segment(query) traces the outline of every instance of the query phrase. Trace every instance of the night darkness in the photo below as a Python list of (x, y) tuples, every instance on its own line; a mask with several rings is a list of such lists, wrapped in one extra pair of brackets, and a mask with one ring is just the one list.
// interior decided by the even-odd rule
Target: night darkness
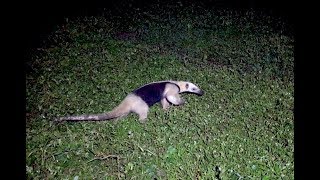
[[(91, 16), (97, 15), (103, 11), (110, 11), (114, 15), (119, 15), (126, 11), (130, 11), (134, 8), (147, 8), (152, 4), (158, 2), (157, 0), (151, 0), (147, 1), (143, 0), (111, 0), (104, 2), (100, 1), (78, 2), (75, 6), (75, 2), (69, 3), (50, 2), (45, 4), (33, 4), (35, 5), (23, 10), (25, 14), (24, 18), (26, 18), (22, 23), (27, 27), (25, 36), (27, 39), (26, 46), (30, 48), (39, 46), (41, 41), (50, 33), (57, 24), (62, 23), (63, 19), (68, 17)], [(197, 4), (209, 8), (211, 7), (216, 8), (247, 9), (261, 9), (283, 19), (293, 26), (293, 9), (292, 2), (291, 3), (284, 1), (266, 1), (246, 0), (242, 1), (228, 0), (204, 0), (200, 1), (196, 0), (181, 0), (186, 4)], [(173, 2), (169, 0), (158, 1), (166, 5), (166, 2)]]
[[(30, 61), (30, 54), (36, 49), (46, 45), (45, 41), (50, 33), (54, 32), (57, 27), (64, 22), (65, 18), (79, 17), (100, 15), (102, 13), (108, 11), (111, 16), (107, 17), (111, 19), (115, 16), (121, 16), (125, 12), (129, 12), (136, 8), (143, 9), (148, 9), (148, 7), (155, 3), (161, 2), (162, 5), (173, 1), (167, 0), (108, 0), (106, 1), (75, 1), (69, 2), (65, 1), (53, 1), (42, 3), (34, 2), (23, 7), (20, 12), (22, 18), (15, 21), (15, 32), (19, 31), (20, 33), (21, 40), (19, 44), (23, 51), (24, 62)], [(274, 0), (244, 0), (242, 1), (232, 0), (179, 0), (185, 4), (196, 4), (208, 8), (223, 8), (244, 10), (249, 9), (262, 10), (270, 15), (281, 18), (285, 22), (288, 24), (288, 33), (291, 35), (296, 33), (294, 18), (294, 2)], [(16, 129), (18, 132), (14, 139), (22, 140), (23, 143), (13, 145), (19, 155), (15, 157), (13, 166), (18, 167), (17, 162), (19, 162), (19, 169), (14, 172), (14, 175), (20, 179), (25, 175), (26, 171), (25, 167), (26, 167), (25, 161), (19, 161), (25, 157), (25, 133), (25, 124)], [(16, 114), (18, 119), (22, 118), (25, 119), (25, 102), (24, 98), (25, 92), (20, 89), (25, 89), (25, 76), (26, 68), (23, 63), (22, 66), (16, 70), (15, 78), (19, 79), (15, 85), (16, 89), (16, 100), (21, 106), (17, 108), (22, 111), (22, 114)]]

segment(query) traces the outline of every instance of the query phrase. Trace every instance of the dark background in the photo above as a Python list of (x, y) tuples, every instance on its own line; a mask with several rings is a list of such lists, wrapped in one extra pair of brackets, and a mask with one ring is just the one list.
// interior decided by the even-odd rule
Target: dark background
[[(169, 0), (108, 0), (94, 1), (90, 0), (86, 1), (61, 1), (57, 0), (55, 1), (11, 2), (15, 6), (11, 8), (1, 7), (6, 11), (4, 17), (8, 22), (9, 30), (9, 34), (15, 34), (11, 36), (8, 45), (10, 50), (8, 52), (15, 55), (16, 49), (21, 47), (23, 51), (22, 56), (17, 58), (19, 62), (27, 60), (30, 54), (30, 50), (41, 46), (41, 42), (50, 32), (54, 31), (55, 26), (63, 22), (64, 18), (92, 15), (96, 15), (105, 10), (110, 11), (112, 14), (117, 15), (136, 7), (145, 8), (155, 3), (160, 2), (164, 4), (168, 2), (174, 2)], [(296, 11), (300, 17), (302, 13), (295, 8), (296, 1), (266, 0), (180, 0), (185, 4), (198, 4), (207, 8), (217, 8), (250, 9), (260, 9), (267, 10), (284, 19), (290, 24), (296, 27), (296, 20), (293, 18)], [(17, 126), (17, 122), (12, 122), (15, 131), (11, 131), (4, 137), (10, 137), (9, 142), (14, 144), (7, 149), (10, 151), (7, 157), (10, 163), (4, 165), (12, 172), (10, 174), (10, 179), (24, 179), (26, 171), (25, 168), (25, 127), (23, 122), (21, 126)], [(11, 119), (25, 119), (25, 90), (25, 70), (24, 63), (19, 64), (15, 64), (16, 61), (12, 61), (14, 69), (13, 73), (14, 81), (14, 101), (18, 106), (12, 105), (14, 108), (13, 113), (14, 118), (8, 117)], [(296, 158), (297, 153), (301, 154), (299, 147), (295, 153), (295, 159), (302, 163), (302, 157)], [(304, 140), (295, 138), (295, 143), (298, 141), (300, 145)], [(294, 163), (296, 167), (300, 163)], [(16, 131), (16, 135), (12, 133)], [(302, 115), (298, 113), (300, 117)], [(2, 35), (7, 36), (7, 34)], [(17, 111), (22, 113), (17, 113)]]
[[(157, 3), (163, 4), (177, 2), (179, 1), (165, 0), (103, 0), (99, 1), (66, 1), (62, 2), (58, 1), (45, 1), (42, 3), (34, 2), (30, 4), (26, 4), (27, 7), (22, 9), (24, 13), (23, 17), (25, 20), (18, 22), (18, 25), (26, 28), (25, 34), (26, 42), (25, 47), (37, 47), (42, 39), (44, 39), (47, 34), (52, 31), (55, 26), (63, 21), (64, 18), (71, 17), (98, 15), (101, 11), (109, 11), (115, 15), (122, 15), (125, 11), (129, 11), (133, 8), (147, 8), (151, 5)], [(285, 19), (288, 23), (293, 24), (294, 1), (268, 0), (180, 0), (183, 4), (190, 5), (190, 4), (199, 5), (208, 8), (221, 8), (244, 9), (261, 9), (270, 12), (274, 15)]]

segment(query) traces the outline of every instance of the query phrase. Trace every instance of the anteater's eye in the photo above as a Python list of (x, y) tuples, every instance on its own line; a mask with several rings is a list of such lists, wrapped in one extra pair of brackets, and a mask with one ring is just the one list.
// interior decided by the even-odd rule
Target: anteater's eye
[(192, 91), (196, 91), (197, 89), (196, 88), (192, 88)]

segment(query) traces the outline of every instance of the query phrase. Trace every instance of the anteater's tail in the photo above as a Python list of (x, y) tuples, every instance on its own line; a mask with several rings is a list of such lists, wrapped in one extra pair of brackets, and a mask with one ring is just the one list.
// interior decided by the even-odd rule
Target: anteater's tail
[(110, 120), (116, 118), (122, 117), (130, 113), (131, 108), (130, 107), (125, 99), (120, 105), (116, 107), (111, 111), (106, 113), (89, 115), (70, 116), (62, 117), (56, 119), (54, 120), (58, 122), (61, 121), (99, 121)]

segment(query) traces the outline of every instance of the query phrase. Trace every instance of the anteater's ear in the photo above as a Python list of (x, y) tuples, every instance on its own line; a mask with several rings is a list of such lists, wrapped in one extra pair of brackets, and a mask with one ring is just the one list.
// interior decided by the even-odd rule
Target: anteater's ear
[(186, 89), (188, 89), (189, 85), (190, 84), (186, 83)]

